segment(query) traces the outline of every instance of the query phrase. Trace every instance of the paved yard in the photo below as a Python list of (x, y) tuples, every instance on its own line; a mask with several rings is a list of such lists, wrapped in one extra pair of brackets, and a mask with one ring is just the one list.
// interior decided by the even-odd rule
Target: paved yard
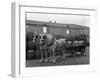
[(31, 60), (26, 60), (26, 67), (33, 67), (46, 66), (51, 66), (64, 65), (78, 65), (82, 64), (80, 65), (85, 64), (89, 64), (90, 63), (89, 60), (89, 49), (87, 46), (86, 51), (84, 56), (82, 56), (79, 54), (78, 54), (74, 57), (69, 56), (67, 55), (65, 59), (60, 58), (62, 57), (57, 56), (57, 62), (55, 63), (41, 63), (40, 64), (39, 59)]
[(85, 64), (89, 64), (89, 55), (81, 56), (77, 55), (77, 56), (73, 58), (74, 57), (68, 56), (67, 55), (66, 59), (63, 59), (60, 57), (57, 58), (57, 62), (55, 63), (41, 63), (40, 64), (39, 59), (35, 60), (27, 60), (26, 63), (26, 67), (35, 67), (39, 66), (37, 67), (42, 66), (51, 66), (64, 65), (76, 65)]

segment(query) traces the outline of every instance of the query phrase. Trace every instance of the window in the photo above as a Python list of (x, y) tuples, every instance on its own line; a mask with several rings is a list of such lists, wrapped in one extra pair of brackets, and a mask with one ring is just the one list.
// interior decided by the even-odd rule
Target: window
[(66, 34), (69, 34), (69, 29), (66, 29)]
[(43, 27), (43, 32), (46, 33), (47, 33), (47, 27)]

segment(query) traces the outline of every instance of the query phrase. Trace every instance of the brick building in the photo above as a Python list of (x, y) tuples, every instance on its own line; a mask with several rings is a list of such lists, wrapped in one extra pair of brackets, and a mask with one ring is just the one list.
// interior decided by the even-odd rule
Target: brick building
[[(51, 21), (49, 22), (36, 21), (26, 20), (26, 33), (31, 32), (39, 32), (39, 33), (43, 32), (43, 27), (47, 27), (47, 33), (53, 34), (54, 35), (58, 35), (66, 37), (71, 36), (84, 35), (88, 35), (89, 37), (89, 27), (84, 26), (80, 25), (73, 24), (69, 24), (55, 23), (57, 22), (52, 23)], [(67, 29), (69, 29), (69, 34), (66, 33)]]

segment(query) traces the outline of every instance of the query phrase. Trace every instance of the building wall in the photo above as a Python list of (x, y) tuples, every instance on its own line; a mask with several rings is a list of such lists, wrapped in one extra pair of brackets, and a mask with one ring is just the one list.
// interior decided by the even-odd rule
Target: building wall
[(26, 25), (26, 33), (31, 32), (40, 32), (38, 33), (43, 32), (43, 30), (41, 26), (30, 25)]
[[(58, 35), (66, 37), (71, 36), (85, 35), (88, 35), (89, 37), (89, 28), (84, 29), (80, 28), (74, 28), (70, 27), (70, 33), (68, 34), (66, 34), (66, 30), (68, 29), (64, 28), (59, 27), (61, 28), (55, 27), (54, 27), (50, 26), (52, 27), (47, 27), (47, 32), (54, 35)], [(43, 27), (42, 26), (30, 25), (26, 25), (26, 33), (31, 32), (39, 32), (39, 33), (43, 32)]]

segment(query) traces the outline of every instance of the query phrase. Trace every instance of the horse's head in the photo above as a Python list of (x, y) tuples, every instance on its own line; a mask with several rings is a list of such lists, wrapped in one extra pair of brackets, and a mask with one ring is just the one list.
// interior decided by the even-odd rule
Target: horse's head
[(34, 43), (41, 38), (38, 37), (40, 37), (39, 34), (40, 33), (34, 33), (33, 39), (33, 43)]
[(47, 38), (46, 34), (40, 34), (40, 44), (41, 46), (46, 44), (47, 42)]

